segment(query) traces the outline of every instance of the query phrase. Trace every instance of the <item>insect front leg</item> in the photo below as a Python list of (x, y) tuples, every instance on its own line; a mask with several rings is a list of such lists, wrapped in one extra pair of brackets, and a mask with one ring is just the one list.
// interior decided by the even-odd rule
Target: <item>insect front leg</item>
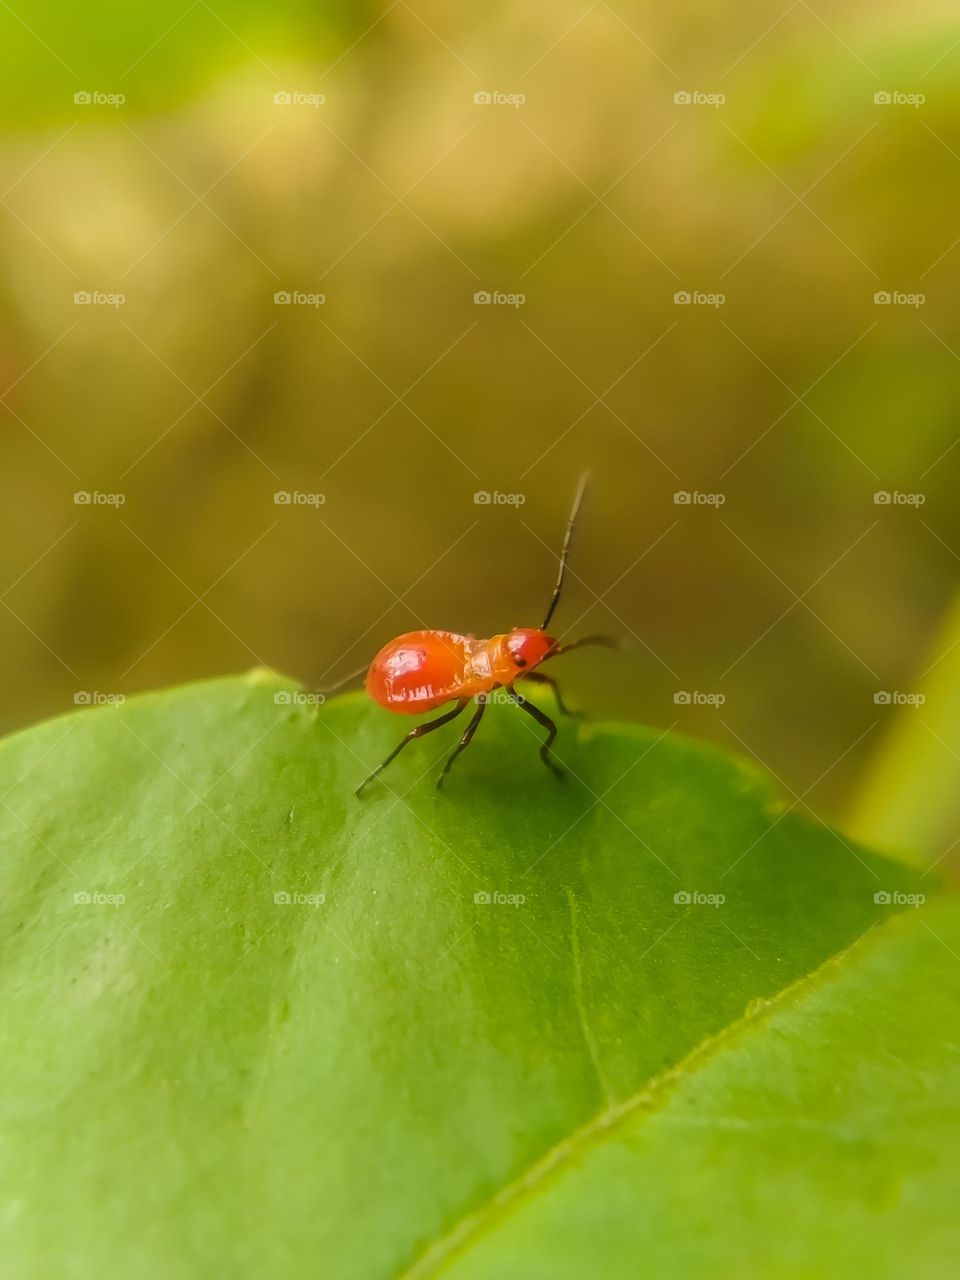
[(582, 711), (575, 711), (567, 707), (563, 699), (558, 683), (550, 676), (535, 670), (524, 678), (529, 681), (550, 687), (553, 692), (560, 713), (573, 718), (583, 718), (584, 714)]
[(365, 787), (382, 772), (385, 767), (399, 754), (408, 743), (429, 733), (449, 722), (461, 713), (469, 703), (469, 698), (460, 699), (455, 708), (434, 720), (418, 725), (403, 737), (399, 743), (387, 756), (360, 784), (355, 791), (355, 795), (359, 796)]
[(517, 693), (512, 686), (507, 686), (506, 693), (517, 703), (519, 707), (533, 717), (540, 725), (548, 730), (548, 736), (540, 748), (540, 756), (544, 764), (561, 780), (565, 777), (564, 770), (551, 758), (550, 748), (558, 732), (555, 722), (521, 695)]

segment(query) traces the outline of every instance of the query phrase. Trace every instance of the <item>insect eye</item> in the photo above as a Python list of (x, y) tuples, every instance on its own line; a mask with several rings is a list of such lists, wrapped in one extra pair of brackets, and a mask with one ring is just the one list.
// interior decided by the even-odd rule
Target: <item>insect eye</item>
[(515, 665), (519, 668), (525, 668), (528, 664), (526, 659), (521, 657), (515, 657)]

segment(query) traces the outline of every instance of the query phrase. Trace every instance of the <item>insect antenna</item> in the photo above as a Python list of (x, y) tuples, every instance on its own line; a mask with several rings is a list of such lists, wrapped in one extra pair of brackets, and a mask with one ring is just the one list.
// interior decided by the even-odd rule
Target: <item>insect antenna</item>
[(575, 526), (584, 495), (591, 475), (587, 472), (583, 472), (580, 478), (567, 524), (561, 551), (558, 576), (548, 610), (540, 629), (545, 631), (549, 624), (559, 602), (565, 578), (568, 558)]

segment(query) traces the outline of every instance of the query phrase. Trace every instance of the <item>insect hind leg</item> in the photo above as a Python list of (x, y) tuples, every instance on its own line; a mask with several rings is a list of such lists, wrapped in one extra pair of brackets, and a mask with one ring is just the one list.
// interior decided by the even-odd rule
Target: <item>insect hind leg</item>
[(314, 689), (313, 692), (319, 700), (317, 704), (319, 706), (330, 697), (348, 689), (351, 685), (361, 682), (368, 669), (368, 663), (356, 670), (340, 678), (331, 684), (322, 688)]
[(410, 742), (427, 734), (442, 726), (461, 714), (471, 699), (465, 698), (458, 700), (457, 706), (452, 710), (431, 721), (418, 725), (405, 735), (398, 744), (386, 757), (360, 784), (355, 791), (355, 795), (360, 796), (365, 787), (379, 775), (386, 767)]

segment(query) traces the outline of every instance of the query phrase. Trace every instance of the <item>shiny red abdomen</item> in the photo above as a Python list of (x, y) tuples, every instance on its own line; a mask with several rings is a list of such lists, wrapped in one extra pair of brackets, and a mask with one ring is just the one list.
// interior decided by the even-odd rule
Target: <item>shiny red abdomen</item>
[(394, 712), (416, 714), (431, 710), (453, 699), (469, 695), (463, 689), (469, 651), (477, 643), (469, 638), (445, 631), (422, 630), (404, 634), (391, 641), (376, 655), (368, 671), (365, 682), (366, 691), (377, 703)]

